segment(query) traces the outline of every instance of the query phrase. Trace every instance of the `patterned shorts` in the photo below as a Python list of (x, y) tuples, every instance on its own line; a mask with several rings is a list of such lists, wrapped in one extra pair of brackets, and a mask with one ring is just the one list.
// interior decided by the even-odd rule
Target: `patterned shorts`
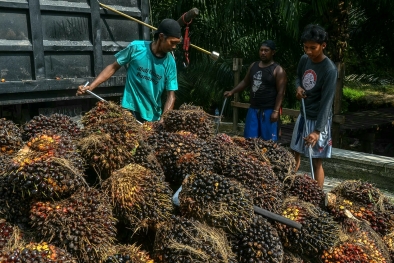
[[(305, 126), (304, 119), (300, 114), (297, 119), (293, 132), (292, 137), (290, 148), (297, 152), (303, 154), (307, 157), (309, 157), (309, 152), (305, 144), (304, 138), (311, 132), (315, 130), (316, 120), (306, 120), (307, 130), (305, 132)], [(332, 148), (331, 123), (332, 119), (330, 117), (325, 126), (323, 131), (321, 131), (320, 136), (314, 147), (312, 149), (312, 158), (331, 158)]]

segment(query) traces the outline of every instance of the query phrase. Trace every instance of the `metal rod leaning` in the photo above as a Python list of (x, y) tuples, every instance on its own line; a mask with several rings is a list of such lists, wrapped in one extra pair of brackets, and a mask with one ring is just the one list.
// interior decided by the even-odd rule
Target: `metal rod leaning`
[[(309, 159), (311, 171), (311, 175), (313, 180), (315, 180), (313, 167), (312, 154), (312, 147), (310, 144), (308, 148), (309, 155)], [(303, 107), (304, 123), (305, 133), (309, 135), (307, 128), (307, 124), (306, 113), (305, 107), (304, 98), (301, 98), (302, 106)]]

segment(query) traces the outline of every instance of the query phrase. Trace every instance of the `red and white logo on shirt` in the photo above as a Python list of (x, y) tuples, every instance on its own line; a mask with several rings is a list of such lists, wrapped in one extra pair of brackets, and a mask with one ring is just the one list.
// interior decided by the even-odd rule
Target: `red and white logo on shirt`
[(303, 86), (306, 90), (310, 90), (315, 86), (317, 79), (317, 74), (312, 70), (310, 69), (305, 71), (302, 80)]

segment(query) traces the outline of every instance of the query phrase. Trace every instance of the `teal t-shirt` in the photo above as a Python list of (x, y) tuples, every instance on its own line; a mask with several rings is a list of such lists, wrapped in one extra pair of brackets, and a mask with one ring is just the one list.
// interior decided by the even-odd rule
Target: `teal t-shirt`
[(151, 41), (138, 41), (132, 42), (124, 49), (115, 54), (118, 64), (122, 66), (128, 64), (127, 75), (124, 93), (122, 101), (122, 107), (129, 109), (133, 111), (139, 112), (142, 118), (148, 121), (154, 121), (159, 120), (162, 113), (162, 107), (161, 96), (164, 90), (170, 91), (174, 91), (178, 89), (176, 66), (175, 61), (171, 54), (167, 53), (164, 57), (160, 58), (155, 56), (151, 50)]

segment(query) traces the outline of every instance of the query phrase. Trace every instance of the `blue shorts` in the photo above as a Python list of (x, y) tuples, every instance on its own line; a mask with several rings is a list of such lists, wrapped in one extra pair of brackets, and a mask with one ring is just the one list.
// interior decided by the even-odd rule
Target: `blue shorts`
[[(316, 123), (316, 120), (306, 120), (307, 131), (305, 131), (305, 119), (300, 115), (299, 115), (296, 122), (293, 132), (290, 148), (298, 153), (303, 154), (307, 157), (309, 157), (309, 151), (305, 145), (305, 141), (304, 138), (308, 136), (310, 132), (314, 131)], [(323, 131), (320, 132), (320, 136), (317, 142), (313, 148), (311, 154), (312, 158), (331, 158), (332, 149), (331, 126), (331, 118), (329, 118), (325, 126)]]
[(256, 138), (260, 137), (264, 140), (270, 140), (277, 141), (278, 126), (278, 122), (271, 122), (270, 118), (273, 111), (273, 109), (268, 109), (266, 110), (250, 108), (247, 113), (245, 126), (244, 133), (244, 138)]

